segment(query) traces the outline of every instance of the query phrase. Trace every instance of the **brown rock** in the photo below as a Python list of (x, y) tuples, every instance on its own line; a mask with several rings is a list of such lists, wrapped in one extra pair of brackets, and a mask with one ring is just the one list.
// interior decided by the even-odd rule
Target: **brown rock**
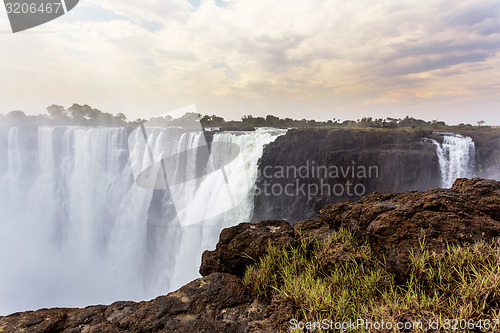
[(300, 240), (319, 239), (317, 240), (323, 239), (329, 235), (332, 231), (331, 225), (322, 220), (318, 219), (307, 219), (307, 220), (295, 223), (293, 227), (296, 237)]
[(452, 189), (433, 189), (421, 192), (412, 191), (389, 195), (376, 193), (366, 196), (357, 203), (349, 204), (335, 204), (327, 207), (320, 212), (320, 218), (334, 226), (340, 226), (356, 230), (359, 234), (367, 238), (374, 251), (382, 260), (385, 256), (388, 267), (400, 279), (406, 279), (409, 272), (409, 250), (418, 251), (422, 241), (431, 250), (439, 253), (446, 250), (448, 244), (463, 244), (472, 243), (482, 239), (487, 240), (500, 235), (500, 182), (491, 180), (473, 179), (458, 179)]
[(246, 332), (252, 330), (256, 332), (273, 332), (277, 329), (272, 323), (264, 317), (267, 304), (254, 300), (245, 288), (238, 277), (224, 273), (215, 273), (208, 276), (195, 280), (176, 291), (148, 302), (116, 302), (108, 306), (92, 306), (82, 309), (45, 309), (14, 314), (4, 317), (0, 317), (0, 332), (95, 332), (187, 332)]
[(205, 251), (202, 256), (202, 263), (200, 269), (200, 275), (205, 276), (214, 272), (224, 272), (233, 274), (241, 277), (243, 276), (247, 265), (255, 263), (262, 255), (266, 254), (269, 244), (280, 246), (284, 246), (295, 242), (293, 229), (288, 222), (276, 220), (264, 221), (257, 223), (242, 223), (236, 226), (224, 229), (221, 233), (215, 250), (211, 251)]
[[(265, 219), (285, 219), (292, 223), (316, 216), (321, 209), (331, 204), (349, 201), (354, 202), (360, 199), (363, 195), (375, 192), (395, 193), (407, 190), (425, 190), (440, 185), (439, 163), (435, 146), (430, 142), (421, 139), (432, 135), (432, 129), (318, 128), (300, 128), (291, 130), (265, 147), (259, 163), (260, 175), (256, 180), (257, 194), (254, 199), (254, 213), (251, 220), (256, 222)], [(359, 166), (367, 168), (367, 177), (357, 178), (348, 172), (344, 175), (330, 176), (330, 168), (334, 166), (346, 170)], [(274, 187), (283, 189), (292, 185), (292, 195), (274, 195), (270, 189)], [(349, 182), (353, 187), (360, 184), (364, 190), (357, 194), (347, 189)], [(275, 173), (279, 168), (293, 166), (292, 172), (287, 171), (280, 175)], [(309, 174), (305, 177), (293, 172), (304, 166)], [(328, 175), (323, 171), (319, 171), (313, 166), (319, 166), (328, 170)], [(373, 173), (368, 171), (372, 166), (376, 168)], [(308, 191), (310, 185), (312, 190)]]

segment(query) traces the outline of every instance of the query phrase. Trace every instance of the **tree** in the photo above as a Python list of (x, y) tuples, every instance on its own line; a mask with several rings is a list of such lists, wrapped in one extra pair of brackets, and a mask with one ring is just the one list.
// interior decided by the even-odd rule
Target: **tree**
[(115, 119), (116, 119), (121, 122), (126, 122), (127, 117), (122, 113), (118, 113), (115, 117)]
[(213, 127), (221, 126), (225, 124), (225, 122), (224, 118), (214, 115), (210, 116), (206, 115), (200, 119), (202, 126), (206, 127), (215, 126)]
[(83, 124), (87, 118), (86, 117), (87, 111), (85, 107), (81, 105), (75, 103), (69, 108), (68, 109), (68, 113), (71, 118), (75, 121), (80, 124)]
[(280, 118), (273, 115), (267, 115), (265, 119), (266, 121), (266, 126), (271, 127), (279, 127), (281, 121)]
[(11, 119), (14, 120), (23, 120), (27, 117), (25, 113), (22, 111), (18, 110), (14, 110), (14, 111), (9, 112), (7, 116)]
[(50, 118), (55, 120), (58, 119), (65, 119), (67, 116), (67, 112), (64, 107), (60, 105), (52, 104), (46, 108)]

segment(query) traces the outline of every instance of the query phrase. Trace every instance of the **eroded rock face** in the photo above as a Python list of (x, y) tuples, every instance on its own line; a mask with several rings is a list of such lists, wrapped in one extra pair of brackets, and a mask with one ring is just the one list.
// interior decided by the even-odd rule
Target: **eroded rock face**
[(295, 235), (298, 240), (310, 240), (315, 239), (320, 240), (325, 239), (328, 235), (332, 233), (333, 230), (332, 225), (322, 220), (315, 218), (309, 219), (299, 222), (295, 223), (293, 226), (294, 232), (295, 230)]
[(270, 221), (263, 221), (259, 223), (242, 223), (236, 226), (224, 229), (221, 233), (215, 250), (211, 251), (205, 251), (202, 256), (202, 263), (200, 269), (200, 275), (205, 276), (214, 272), (224, 272), (233, 274), (242, 277), (247, 265), (257, 262), (259, 258), (267, 252), (268, 245), (285, 246), (295, 242), (294, 231), (290, 224), (285, 221), (276, 220)]
[(252, 298), (242, 284), (238, 277), (224, 273), (215, 273), (208, 276), (195, 280), (176, 291), (148, 302), (116, 302), (108, 306), (92, 306), (82, 309), (47, 309), (13, 314), (5, 317), (0, 317), (0, 332), (85, 332), (89, 333), (106, 332), (114, 333), (122, 332), (274, 332), (277, 328), (271, 322), (265, 319), (265, 312), (266, 304)]
[(385, 257), (388, 267), (400, 279), (406, 279), (409, 272), (409, 250), (418, 251), (420, 247), (421, 242), (425, 242), (427, 248), (438, 253), (447, 250), (447, 245), (472, 243), (482, 239), (486, 240), (500, 236), (500, 182), (492, 180), (485, 180), (477, 179), (458, 179), (451, 189), (433, 189), (421, 192), (411, 191), (398, 194), (385, 194), (375, 193), (367, 196), (356, 203), (345, 203), (328, 206), (320, 212), (319, 218), (335, 227), (344, 227), (356, 230), (361, 235), (367, 238), (374, 251), (381, 259)]

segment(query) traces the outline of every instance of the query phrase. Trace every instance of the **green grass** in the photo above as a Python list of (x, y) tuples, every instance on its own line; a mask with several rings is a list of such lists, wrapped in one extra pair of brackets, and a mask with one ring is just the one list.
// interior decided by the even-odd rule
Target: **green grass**
[[(384, 263), (377, 260), (369, 245), (349, 230), (341, 229), (324, 241), (303, 241), (298, 247), (278, 248), (270, 245), (267, 254), (255, 265), (247, 269), (244, 282), (255, 294), (284, 306), (290, 306), (293, 310), (289, 317), (300, 321), (321, 322), (325, 320), (335, 322), (354, 321), (361, 319), (373, 322), (392, 322), (415, 321), (428, 325), (429, 321), (438, 321), (442, 328), (451, 324), (445, 319), (470, 320), (476, 324), (481, 320), (490, 320), (491, 327), (489, 331), (493, 331), (494, 319), (500, 319), (500, 241), (480, 242), (467, 247), (449, 247), (445, 254), (438, 255), (429, 251), (422, 242), (420, 251), (411, 254), (411, 273), (406, 283), (401, 285), (396, 284), (394, 276), (387, 271)], [(356, 332), (377, 331), (359, 327)], [(320, 328), (310, 332), (324, 332)], [(297, 329), (289, 331), (300, 332), (304, 330)], [(500, 322), (496, 331), (500, 332)]]

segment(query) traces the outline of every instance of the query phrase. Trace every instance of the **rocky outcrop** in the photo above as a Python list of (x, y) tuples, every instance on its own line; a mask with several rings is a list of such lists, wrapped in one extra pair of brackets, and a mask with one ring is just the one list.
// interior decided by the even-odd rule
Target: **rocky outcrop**
[(438, 253), (445, 251), (450, 244), (469, 244), (482, 239), (486, 240), (500, 236), (500, 181), (477, 179), (458, 179), (451, 189), (433, 189), (421, 192), (413, 191), (396, 194), (386, 194), (374, 193), (365, 197), (356, 203), (344, 203), (331, 205), (320, 211), (319, 218), (328, 223), (334, 228), (343, 227), (356, 230), (361, 236), (366, 237), (373, 250), (381, 260), (385, 259), (388, 268), (400, 279), (406, 279), (409, 272), (410, 251), (419, 251), (421, 244), (425, 243), (426, 248)]
[(293, 227), (297, 239), (300, 240), (314, 240), (312, 239), (320, 240), (324, 239), (330, 235), (333, 229), (331, 225), (324, 221), (316, 218), (311, 218), (313, 219), (308, 219), (294, 224)]
[(14, 314), (4, 317), (0, 317), (0, 332), (44, 332), (48, 333), (63, 332), (107, 333), (136, 332), (275, 332), (276, 328), (270, 320), (265, 320), (267, 304), (252, 298), (243, 285), (238, 277), (224, 273), (215, 273), (208, 276), (195, 280), (176, 291), (148, 302), (116, 302), (108, 306), (92, 306), (82, 309), (45, 309)]
[[(247, 266), (259, 260), (264, 255), (269, 244), (280, 246), (296, 245), (299, 241), (325, 238), (341, 227), (353, 229), (360, 237), (364, 237), (380, 260), (385, 261), (387, 269), (403, 281), (409, 277), (409, 261), (410, 251), (419, 251), (424, 242), (427, 250), (442, 253), (455, 244), (468, 244), (500, 236), (500, 182), (486, 179), (458, 179), (451, 189), (433, 189), (425, 191), (409, 191), (397, 194), (372, 193), (355, 203), (340, 203), (331, 205), (321, 210), (318, 217), (296, 223), (293, 227), (283, 220), (265, 221), (256, 224), (244, 223), (223, 230), (215, 250), (204, 252), (200, 271), (205, 276), (190, 283), (176, 291), (147, 302), (116, 302), (108, 306), (92, 306), (82, 309), (46, 309), (14, 314), (0, 318), (0, 332), (267, 332), (286, 331), (289, 319), (297, 315), (288, 305), (269, 300), (257, 299), (243, 286), (241, 278)], [(321, 265), (326, 273), (353, 260), (363, 263), (363, 258), (356, 253), (339, 249), (321, 260)]]
[(421, 190), (439, 186), (440, 182), (439, 164), (434, 145), (422, 139), (432, 134), (431, 130), (409, 129), (323, 129), (301, 129), (291, 130), (285, 135), (278, 138), (266, 147), (259, 163), (260, 174), (256, 182), (258, 190), (255, 199), (253, 221), (259, 221), (263, 219), (285, 219), (291, 223), (315, 216), (319, 210), (329, 204), (347, 201), (353, 202), (365, 195), (376, 191), (388, 193), (393, 193), (405, 190)]
[(224, 229), (221, 233), (215, 251), (205, 251), (202, 256), (202, 263), (200, 269), (200, 275), (205, 276), (214, 272), (224, 272), (233, 274), (242, 277), (247, 265), (257, 262), (260, 257), (267, 252), (269, 244), (277, 246), (284, 246), (294, 242), (294, 232), (292, 227), (286, 221), (279, 220), (265, 221), (256, 224), (252, 223), (242, 223), (236, 226)]
[(500, 181), (475, 178), (476, 179), (457, 179), (451, 189), (432, 189), (425, 191), (409, 191), (397, 194), (372, 193), (355, 203), (346, 202), (330, 205), (320, 211), (318, 218), (310, 219), (296, 223), (290, 228), (285, 221), (266, 221), (255, 224), (243, 223), (237, 226), (225, 229), (221, 234), (219, 242), (214, 251), (207, 251), (203, 254), (201, 274), (206, 275), (218, 270), (242, 276), (246, 266), (255, 262), (266, 253), (266, 248), (269, 243), (280, 246), (293, 245), (304, 239), (321, 239), (327, 237), (335, 230), (341, 227), (353, 230), (360, 236), (366, 239), (380, 260), (385, 261), (389, 271), (395, 274), (399, 280), (405, 280), (409, 273), (410, 251), (418, 252), (423, 244), (431, 251), (439, 253), (447, 250), (449, 245), (470, 244), (480, 240), (489, 240), (500, 235)]

